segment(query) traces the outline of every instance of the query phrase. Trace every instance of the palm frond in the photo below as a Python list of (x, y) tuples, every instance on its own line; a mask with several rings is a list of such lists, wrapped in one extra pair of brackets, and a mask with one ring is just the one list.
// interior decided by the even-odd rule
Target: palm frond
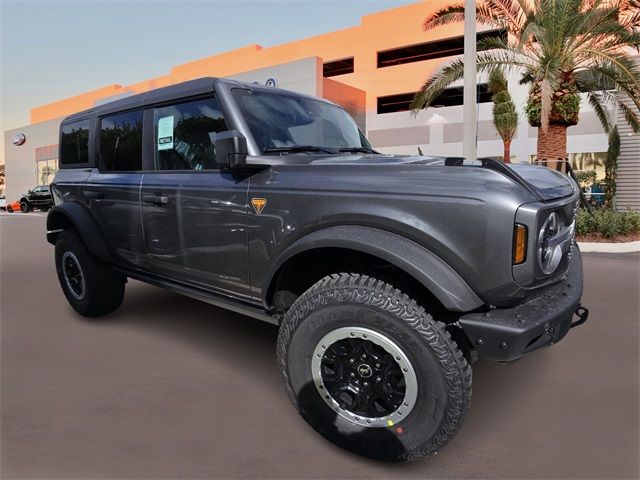
[[(421, 109), (428, 107), (443, 91), (446, 88), (455, 82), (463, 78), (464, 72), (464, 62), (462, 58), (458, 58), (451, 61), (436, 72), (430, 77), (426, 81), (416, 94), (410, 105), (410, 107), (414, 115)], [(515, 58), (507, 52), (496, 51), (482, 52), (477, 54), (476, 61), (477, 73), (487, 72), (499, 65), (506, 71), (527, 69), (530, 65), (521, 59)]]
[(593, 91), (588, 93), (587, 97), (589, 102), (597, 116), (603, 128), (607, 134), (611, 131), (611, 122), (609, 114), (607, 110), (603, 104), (604, 102), (603, 95), (598, 92)]

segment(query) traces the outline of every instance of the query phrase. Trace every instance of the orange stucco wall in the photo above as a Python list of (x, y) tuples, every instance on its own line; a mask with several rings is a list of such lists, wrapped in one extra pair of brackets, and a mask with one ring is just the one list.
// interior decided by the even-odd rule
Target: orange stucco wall
[(127, 92), (140, 93), (156, 88), (203, 76), (227, 76), (315, 56), (322, 58), (325, 62), (354, 56), (354, 73), (331, 78), (367, 92), (367, 110), (374, 110), (377, 96), (416, 91), (428, 75), (442, 63), (441, 59), (413, 63), (378, 69), (376, 52), (463, 34), (461, 25), (440, 28), (426, 33), (422, 28), (422, 21), (430, 13), (448, 4), (451, 0), (428, 0), (362, 17), (361, 25), (268, 48), (264, 48), (259, 45), (251, 45), (173, 67), (168, 75), (126, 86), (113, 85), (31, 109), (31, 123), (36, 123), (67, 115), (93, 106), (96, 100)]

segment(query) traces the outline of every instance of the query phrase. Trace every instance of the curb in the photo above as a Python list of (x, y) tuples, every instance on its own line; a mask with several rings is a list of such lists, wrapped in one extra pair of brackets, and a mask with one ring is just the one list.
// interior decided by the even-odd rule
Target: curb
[(582, 242), (578, 242), (579, 249), (583, 253), (625, 253), (640, 252), (640, 241), (632, 241), (634, 242), (614, 243)]

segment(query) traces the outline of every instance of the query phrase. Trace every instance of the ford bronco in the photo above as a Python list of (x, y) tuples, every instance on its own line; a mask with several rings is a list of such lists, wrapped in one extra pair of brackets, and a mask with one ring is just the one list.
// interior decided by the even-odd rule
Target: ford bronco
[(301, 416), (318, 432), (336, 444), (363, 455), (393, 461), (413, 460), (438, 451), (454, 436), (463, 421), (471, 399), (472, 363), (477, 357), (506, 363), (560, 341), (570, 328), (586, 321), (587, 310), (581, 307), (582, 281), (581, 255), (574, 240), (574, 219), (579, 200), (578, 184), (561, 173), (537, 166), (504, 164), (497, 161), (379, 154), (372, 148), (354, 120), (342, 108), (327, 101), (274, 88), (222, 79), (203, 78), (114, 101), (65, 118), (60, 127), (60, 168), (51, 186), (55, 204), (47, 218), (47, 240), (54, 245), (57, 273), (64, 295), (75, 310), (88, 318), (108, 314), (121, 306), (128, 277), (146, 282), (278, 325), (277, 363), (290, 398)]

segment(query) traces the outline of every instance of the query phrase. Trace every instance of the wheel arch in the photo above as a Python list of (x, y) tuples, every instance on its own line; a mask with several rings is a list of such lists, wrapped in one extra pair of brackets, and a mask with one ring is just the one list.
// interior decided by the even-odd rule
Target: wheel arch
[(110, 252), (96, 222), (86, 208), (76, 202), (68, 202), (52, 207), (47, 214), (47, 241), (52, 244), (55, 244), (58, 236), (61, 231), (70, 229), (74, 229), (79, 233), (90, 252), (102, 260), (111, 262), (112, 258)]
[(264, 304), (268, 307), (272, 307), (281, 281), (289, 274), (290, 266), (300, 262), (304, 265), (305, 260), (316, 254), (315, 261), (320, 261), (338, 250), (354, 252), (355, 256), (363, 260), (378, 260), (394, 267), (420, 285), (436, 298), (446, 310), (464, 312), (474, 309), (484, 304), (467, 283), (454, 269), (438, 256), (426, 248), (403, 236), (377, 228), (353, 225), (327, 227), (307, 234), (296, 241), (285, 250), (274, 263), (266, 277), (267, 281), (262, 291)]

